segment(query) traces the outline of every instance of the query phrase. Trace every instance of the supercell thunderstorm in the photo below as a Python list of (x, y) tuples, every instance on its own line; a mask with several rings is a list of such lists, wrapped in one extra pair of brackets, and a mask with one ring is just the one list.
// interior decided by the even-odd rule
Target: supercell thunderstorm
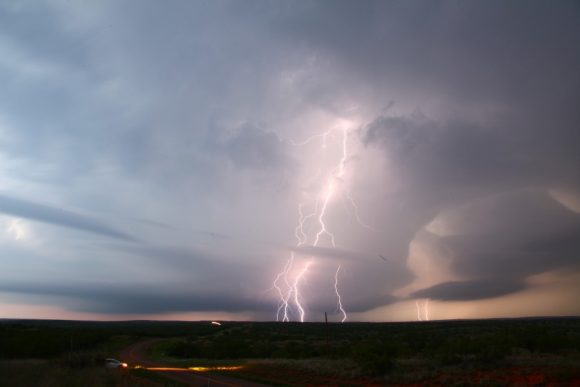
[[(379, 231), (361, 220), (358, 207), (349, 190), (349, 175), (356, 172), (348, 161), (353, 155), (349, 153), (349, 144), (357, 139), (355, 126), (351, 121), (342, 120), (331, 129), (312, 136), (301, 142), (288, 140), (293, 147), (303, 147), (315, 142), (320, 144), (318, 149), (321, 166), (309, 180), (310, 185), (319, 186), (314, 195), (297, 204), (297, 224), (294, 231), (295, 247), (307, 246), (336, 248), (340, 243), (333, 231), (333, 225), (327, 221), (327, 215), (338, 207), (349, 212), (359, 227), (375, 232)], [(317, 269), (317, 258), (315, 254), (301, 258), (292, 250), (274, 279), (272, 288), (275, 292), (278, 302), (275, 316), (277, 321), (285, 322), (294, 321), (304, 322), (307, 318), (308, 295), (304, 291), (303, 286), (307, 281), (309, 273)], [(335, 313), (339, 315), (340, 322), (346, 322), (348, 316), (340, 290), (341, 271), (345, 269), (337, 263), (335, 273), (322, 273), (326, 276), (334, 277), (333, 288), (336, 305)], [(429, 300), (416, 300), (417, 321), (429, 321)], [(327, 165), (329, 144), (335, 148), (335, 160)], [(340, 200), (346, 206), (336, 206), (336, 199)]]

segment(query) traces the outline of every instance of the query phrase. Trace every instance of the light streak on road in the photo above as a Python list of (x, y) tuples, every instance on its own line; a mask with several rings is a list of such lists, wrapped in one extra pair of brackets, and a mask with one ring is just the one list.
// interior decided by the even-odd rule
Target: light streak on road
[(238, 365), (236, 366), (220, 366), (202, 367), (198, 366), (194, 367), (188, 367), (189, 370), (199, 372), (220, 371), (233, 371), (242, 369), (243, 367), (242, 365)]
[(144, 367), (139, 365), (132, 368), (139, 369), (144, 369), (149, 371), (168, 372), (200, 372), (223, 371), (234, 371), (238, 370), (243, 369), (243, 365), (231, 366), (209, 366), (205, 367), (201, 366), (187, 367)]

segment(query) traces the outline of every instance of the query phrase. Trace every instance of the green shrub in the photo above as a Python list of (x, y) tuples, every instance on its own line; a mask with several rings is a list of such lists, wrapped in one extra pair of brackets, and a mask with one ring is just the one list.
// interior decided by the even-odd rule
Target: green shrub
[(373, 376), (384, 375), (392, 371), (395, 365), (394, 358), (395, 354), (388, 344), (381, 342), (373, 342), (367, 341), (359, 344), (354, 347), (352, 353), (352, 358), (368, 373)]

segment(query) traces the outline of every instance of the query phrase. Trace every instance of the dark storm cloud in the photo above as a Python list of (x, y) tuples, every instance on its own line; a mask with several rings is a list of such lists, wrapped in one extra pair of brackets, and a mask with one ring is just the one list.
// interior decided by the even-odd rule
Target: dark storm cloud
[(236, 295), (204, 290), (197, 290), (176, 284), (170, 288), (165, 285), (146, 285), (140, 284), (124, 285), (116, 283), (80, 283), (67, 281), (61, 284), (39, 283), (3, 283), (0, 287), (0, 292), (28, 295), (38, 298), (55, 297), (69, 310), (97, 313), (128, 314), (148, 314), (178, 312), (217, 311), (239, 312), (246, 311), (271, 311), (275, 306), (271, 304), (262, 302)]
[(477, 300), (497, 297), (520, 291), (526, 288), (522, 282), (509, 281), (487, 280), (477, 280), (479, 281), (449, 282), (436, 285), (413, 293), (411, 296), (415, 298), (428, 298), (436, 300), (451, 301), (462, 301)]
[[(546, 108), (537, 118), (532, 110), (521, 116), (517, 109), (510, 110), (486, 125), (463, 119), (434, 120), (419, 112), (401, 116), (380, 116), (366, 126), (364, 134), (367, 144), (380, 145), (385, 151), (385, 157), (398, 182), (397, 188), (392, 195), (403, 204), (396, 210), (386, 209), (389, 216), (395, 215), (412, 229), (422, 227), (438, 214), (460, 207), (478, 206), (478, 201), (488, 197), (488, 210), (466, 211), (463, 217), (473, 220), (474, 228), (471, 234), (449, 237), (447, 241), (456, 259), (454, 267), (460, 274), (475, 277), (504, 277), (510, 272), (515, 280), (520, 280), (525, 276), (568, 266), (574, 263), (577, 248), (572, 235), (578, 231), (578, 216), (543, 193), (530, 193), (529, 189), (545, 190), (555, 187), (577, 187), (578, 170), (572, 166), (580, 164), (578, 153), (572, 151), (572, 147), (580, 147), (580, 135), (569, 130), (575, 112), (567, 111), (567, 117), (559, 116), (559, 106), (553, 113), (553, 122), (543, 127), (535, 121), (545, 120)], [(556, 250), (557, 241), (568, 241)], [(538, 247), (552, 245), (551, 252)], [(499, 195), (511, 191), (513, 195)], [(505, 240), (505, 247), (499, 244)]]
[[(360, 211), (373, 217), (376, 233), (340, 224), (349, 243), (340, 249), (301, 247), (299, 252), (352, 263), (345, 285), (345, 297), (351, 310), (362, 311), (393, 302), (388, 294), (414, 280), (406, 261), (410, 244), (436, 216), (456, 211), (454, 235), (432, 240), (450, 254), (452, 269), (469, 280), (465, 283), (436, 285), (424, 297), (491, 297), (519, 290), (528, 276), (551, 270), (576, 269), (578, 217), (546, 196), (530, 198), (529, 189), (580, 192), (580, 72), (580, 7), (576, 1), (526, 1), (439, 2), (415, 1), (398, 2), (341, 0), (274, 3), (258, 1), (198, 1), (164, 4), (152, 0), (71, 4), (59, 2), (23, 2), (0, 4), (0, 154), (2, 181), (26, 192), (27, 197), (43, 197), (45, 189), (61, 197), (66, 206), (119, 213), (123, 219), (149, 217), (172, 227), (144, 230), (153, 245), (112, 247), (112, 262), (125, 252), (143, 261), (135, 267), (135, 276), (150, 274), (164, 263), (184, 275), (205, 278), (206, 291), (179, 292), (149, 291), (139, 285), (107, 289), (97, 286), (84, 291), (81, 283), (58, 289), (47, 285), (44, 291), (68, 297), (78, 290), (79, 298), (90, 299), (95, 310), (121, 312), (201, 309), (238, 311), (253, 304), (241, 298), (233, 283), (256, 284), (265, 270), (256, 270), (255, 257), (240, 256), (238, 265), (219, 266), (221, 251), (207, 253), (188, 245), (199, 230), (215, 230), (215, 250), (243, 251), (241, 240), (272, 239), (277, 246), (290, 246), (296, 213), (283, 210), (297, 205), (299, 184), (285, 184), (281, 196), (270, 195), (274, 177), (293, 178), (295, 169), (310, 176), (314, 168), (293, 157), (286, 138), (306, 138), (327, 129), (327, 119), (351, 118), (361, 126), (361, 137), (368, 149), (381, 150), (386, 161), (385, 175), (370, 176), (374, 169), (356, 171), (357, 176), (382, 183), (384, 190), (372, 197), (364, 185), (351, 187), (360, 195)], [(134, 238), (92, 217), (0, 195), (0, 212), (126, 241)], [(327, 309), (332, 304), (321, 296), (315, 303)], [(108, 275), (95, 263), (95, 275)], [(78, 265), (78, 277), (91, 270)], [(44, 290), (22, 281), (39, 295)], [(387, 111), (377, 114), (390, 100), (394, 102)], [(356, 161), (347, 166), (354, 175)], [(81, 249), (68, 253), (83, 257)], [(389, 259), (387, 266), (378, 253)]]
[(4, 195), (0, 195), (0, 212), (18, 217), (42, 222), (50, 224), (91, 233), (122, 240), (135, 242), (137, 240), (128, 234), (118, 230), (108, 225), (90, 217), (72, 212), (71, 211), (23, 200), (10, 197)]
[(245, 124), (234, 133), (231, 137), (226, 140), (225, 146), (227, 154), (233, 163), (237, 166), (243, 168), (260, 169), (271, 169), (278, 170), (285, 168), (291, 164), (291, 159), (284, 148), (284, 144), (276, 133), (266, 131), (250, 124)]
[(404, 183), (410, 184), (427, 185), (437, 188), (452, 187), (458, 185), (470, 186), (476, 189), (483, 185), (497, 184), (508, 181), (517, 184), (517, 180), (525, 179), (526, 175), (518, 176), (522, 171), (521, 167), (510, 153), (509, 144), (489, 129), (482, 128), (474, 124), (460, 121), (441, 123), (430, 119), (420, 112), (416, 112), (407, 116), (380, 116), (366, 127), (365, 138), (366, 144), (379, 143), (386, 148), (386, 157), (394, 164)]
[(457, 231), (454, 235), (444, 237), (430, 236), (431, 242), (447, 253), (451, 260), (451, 267), (458, 275), (472, 279), (464, 282), (448, 282), (415, 292), (414, 296), (445, 300), (474, 300), (510, 294), (526, 289), (525, 280), (530, 276), (552, 271), (580, 272), (580, 215), (569, 210), (542, 191), (532, 190), (524, 190), (484, 198), (448, 214), (445, 220), (448, 226)]
[(356, 252), (334, 247), (324, 247), (309, 245), (301, 245), (290, 249), (302, 255), (308, 255), (320, 257), (334, 258), (342, 260), (353, 260), (368, 259), (373, 258), (361, 252)]
[[(351, 66), (363, 66), (379, 80), (393, 80), (391, 70), (407, 83), (401, 87), (406, 94), (419, 93), (440, 103), (442, 107), (425, 114), (420, 104), (413, 106), (414, 113), (396, 113), (397, 101), (385, 112), (364, 126), (362, 136), (367, 145), (383, 148), (390, 175), (396, 183), (390, 193), (391, 199), (400, 203), (398, 209), (382, 208), (386, 218), (396, 216), (400, 227), (419, 230), (438, 214), (454, 211), (464, 222), (455, 227), (456, 234), (442, 239), (441, 244), (451, 256), (454, 272), (472, 279), (465, 283), (447, 283), (417, 292), (416, 296), (450, 299), (478, 299), (521, 291), (523, 282), (528, 276), (554, 270), (578, 269), (579, 246), (574, 235), (579, 235), (578, 215), (561, 206), (545, 193), (548, 189), (561, 188), (577, 191), (580, 178), (580, 112), (572, 101), (580, 101), (580, 75), (574, 68), (580, 67), (580, 8), (577, 3), (565, 2), (555, 9), (536, 1), (523, 8), (516, 2), (501, 3), (487, 2), (466, 4), (432, 3), (420, 11), (412, 1), (401, 7), (404, 14), (421, 17), (421, 26), (408, 25), (410, 34), (400, 52), (417, 60), (385, 50), (352, 56)], [(388, 28), (394, 29), (393, 39), (407, 28), (394, 21)]]
[(533, 190), (501, 195), (483, 200), (458, 214), (456, 227), (462, 230), (461, 234), (443, 238), (443, 245), (452, 252), (453, 260), (452, 266), (459, 274), (472, 277), (522, 280), (527, 276), (557, 269), (580, 270), (580, 215), (569, 210), (544, 193)]
[[(344, 299), (342, 301), (343, 305), (348, 311), (348, 313), (357, 313), (366, 312), (373, 309), (393, 304), (401, 300), (402, 299), (388, 294), (375, 294), (371, 296), (358, 297), (354, 296), (347, 304)], [(307, 305), (309, 310), (314, 313), (320, 313), (321, 316), (325, 311), (330, 313), (338, 313), (339, 309), (336, 300), (330, 301), (313, 299), (315, 300)]]
[[(337, 1), (329, 8), (325, 2), (313, 2), (298, 5), (279, 22), (281, 31), (290, 36), (298, 36), (301, 40), (348, 67), (349, 75), (375, 81), (376, 87), (393, 88), (404, 92), (422, 90), (426, 92), (436, 90), (441, 99), (457, 98), (478, 99), (497, 102), (507, 100), (515, 102), (521, 97), (526, 103), (532, 96), (547, 102), (552, 98), (570, 97), (569, 93), (577, 93), (578, 79), (574, 76), (578, 61), (578, 17), (580, 10), (576, 1), (561, 1), (557, 7), (538, 1), (527, 2), (525, 7), (518, 1), (492, 1), (467, 3), (410, 1), (401, 3), (374, 1), (361, 2)], [(558, 82), (564, 78), (569, 82)]]
[(209, 285), (215, 284), (216, 280), (224, 283), (224, 288), (238, 284), (241, 278), (247, 279), (251, 278), (256, 271), (256, 265), (253, 261), (245, 262), (240, 253), (233, 257), (221, 256), (211, 252), (197, 249), (191, 247), (163, 246), (144, 243), (138, 244), (127, 244), (110, 246), (113, 250), (126, 252), (139, 258), (145, 259), (152, 264), (156, 264), (167, 270), (185, 274), (190, 273), (197, 283)]

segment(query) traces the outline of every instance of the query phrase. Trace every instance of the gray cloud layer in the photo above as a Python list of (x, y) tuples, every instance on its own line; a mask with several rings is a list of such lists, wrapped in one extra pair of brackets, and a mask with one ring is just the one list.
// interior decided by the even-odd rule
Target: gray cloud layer
[(43, 222), (76, 230), (79, 230), (117, 239), (128, 241), (136, 241), (135, 238), (129, 235), (93, 218), (66, 210), (2, 195), (0, 195), (0, 212), (22, 218)]
[(77, 311), (118, 314), (151, 314), (173, 312), (220, 311), (235, 312), (247, 311), (258, 312), (271, 311), (275, 305), (271, 303), (261, 303), (256, 300), (233, 295), (208, 292), (203, 293), (182, 288), (169, 289), (165, 286), (129, 286), (120, 284), (102, 283), (87, 283), (71, 282), (63, 284), (4, 284), (0, 286), (2, 292), (32, 295), (35, 299), (45, 301), (53, 297), (59, 298), (69, 309)]
[[(372, 228), (359, 226), (345, 196), (330, 204), (327, 220), (339, 248), (309, 243), (294, 250), (303, 258), (313, 255), (320, 258), (304, 285), (306, 299), (314, 310), (334, 306), (333, 277), (338, 264), (343, 265), (341, 288), (349, 310), (365, 311), (398, 301), (392, 294), (412, 282), (416, 275), (407, 263), (411, 242), (425, 235), (425, 227), (437, 217), (453, 232), (428, 237), (461, 281), (446, 281), (411, 295), (449, 301), (493, 298), (527, 289), (528, 277), (547, 272), (578, 272), (580, 216), (547, 194), (557, 189), (580, 201), (580, 73), (580, 8), (577, 2), (505, 1), (461, 2), (311, 1), (275, 4), (259, 1), (221, 1), (162, 4), (153, 0), (72, 4), (55, 1), (0, 4), (0, 147), (0, 213), (47, 225), (32, 229), (45, 239), (6, 242), (1, 280), (7, 293), (54, 294), (70, 309), (108, 313), (208, 310), (275, 312), (275, 292), (264, 296), (293, 246), (298, 204), (317, 200), (324, 183), (315, 178), (341, 140), (328, 135), (328, 152), (317, 141), (299, 148), (293, 144), (334, 127), (339, 120), (348, 120), (359, 129), (348, 137), (353, 150), (345, 164), (347, 173), (335, 182), (357, 199), (358, 213)], [(102, 279), (116, 275), (121, 268), (135, 281), (109, 291), (98, 286), (84, 291), (76, 281), (59, 288), (64, 277)], [(18, 198), (26, 197), (67, 204), (88, 214), (115, 214), (115, 222)], [(74, 229), (105, 237), (112, 241), (81, 241), (67, 231)], [(34, 265), (19, 266), (19, 257), (33, 257)], [(118, 219), (147, 219), (123, 227)], [(172, 289), (189, 278), (191, 286)], [(42, 286), (34, 285), (44, 267)], [(140, 240), (139, 244), (116, 243)]]
[(453, 301), (477, 300), (496, 297), (512, 293), (523, 290), (525, 287), (522, 283), (490, 280), (480, 280), (476, 281), (454, 282), (448, 282), (436, 285), (413, 293), (413, 297), (428, 298), (436, 300)]

